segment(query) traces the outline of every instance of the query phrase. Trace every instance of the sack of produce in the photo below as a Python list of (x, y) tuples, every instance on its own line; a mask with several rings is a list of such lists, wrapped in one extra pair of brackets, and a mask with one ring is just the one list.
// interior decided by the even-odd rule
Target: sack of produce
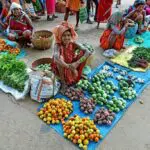
[(38, 102), (42, 102), (46, 101), (58, 93), (60, 87), (60, 83), (55, 77), (54, 79), (54, 75), (53, 73), (49, 73), (49, 75), (46, 75), (42, 73), (38, 72), (34, 72), (30, 75), (31, 89), (30, 93), (31, 99), (32, 99)]
[(80, 7), (79, 16), (80, 22), (82, 23), (87, 20), (88, 15), (87, 14), (87, 8), (86, 7), (82, 7), (81, 9)]

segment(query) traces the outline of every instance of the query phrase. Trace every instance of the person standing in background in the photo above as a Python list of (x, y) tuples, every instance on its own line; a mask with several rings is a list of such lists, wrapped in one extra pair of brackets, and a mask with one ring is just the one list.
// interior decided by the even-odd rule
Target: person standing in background
[(96, 21), (97, 20), (97, 16), (98, 4), (98, 0), (91, 0), (87, 0), (87, 15), (88, 13), (87, 22), (88, 24), (92, 24), (92, 21), (90, 19), (90, 13), (91, 5), (91, 1), (93, 1), (95, 4), (96, 8), (94, 20)]
[(100, 0), (99, 2), (97, 16), (97, 20), (98, 24), (97, 25), (97, 30), (99, 27), (100, 22), (104, 22), (108, 20), (111, 15), (112, 9), (113, 0)]
[(117, 9), (119, 4), (120, 6), (121, 4), (121, 0), (117, 0), (116, 7)]
[(47, 21), (52, 21), (56, 18), (57, 18), (59, 17), (55, 15), (55, 7), (56, 1), (54, 0), (46, 0), (47, 16)]
[(79, 10), (81, 6), (81, 4), (85, 3), (81, 0), (66, 0), (66, 10), (64, 18), (64, 21), (68, 21), (70, 11), (71, 12), (75, 12), (76, 14), (76, 23), (75, 30), (78, 30), (79, 18)]

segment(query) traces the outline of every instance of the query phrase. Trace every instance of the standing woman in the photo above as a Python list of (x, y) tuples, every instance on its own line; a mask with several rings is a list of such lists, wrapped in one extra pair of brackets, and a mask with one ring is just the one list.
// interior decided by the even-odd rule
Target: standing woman
[(33, 5), (35, 12), (39, 14), (40, 16), (42, 13), (43, 9), (41, 4), (39, 0), (32, 0)]
[(117, 9), (119, 4), (120, 6), (121, 4), (121, 0), (117, 0), (116, 7)]
[(99, 27), (100, 22), (104, 22), (108, 20), (111, 15), (112, 9), (113, 0), (100, 0), (99, 2), (97, 16), (97, 20), (98, 24), (97, 25), (97, 30)]
[(91, 2), (93, 1), (96, 7), (95, 15), (94, 19), (96, 22), (97, 18), (98, 4), (98, 0), (87, 0), (87, 15), (88, 13), (87, 22), (88, 24), (92, 24), (92, 21), (90, 20), (90, 16)]
[(46, 0), (47, 16), (47, 21), (52, 21), (56, 18), (57, 18), (59, 17), (55, 15), (55, 8), (56, 0)]
[(64, 18), (64, 21), (68, 21), (69, 16), (69, 12), (72, 12), (70, 11), (76, 12), (76, 23), (75, 30), (77, 30), (79, 25), (78, 26), (79, 22), (79, 10), (81, 6), (82, 5), (80, 4), (84, 2), (80, 0), (66, 0), (66, 10)]

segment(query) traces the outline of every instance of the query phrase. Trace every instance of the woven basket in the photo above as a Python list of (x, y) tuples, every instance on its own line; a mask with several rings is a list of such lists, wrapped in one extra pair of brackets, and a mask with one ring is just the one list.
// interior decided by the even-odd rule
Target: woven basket
[(38, 59), (32, 63), (32, 68), (33, 70), (38, 66), (42, 64), (51, 64), (52, 62), (52, 58), (40, 58), (42, 59)]
[(35, 49), (44, 50), (51, 48), (51, 46), (53, 42), (54, 39), (53, 34), (52, 32), (45, 30), (40, 30), (42, 31), (37, 31), (33, 34), (32, 39), (32, 43)]

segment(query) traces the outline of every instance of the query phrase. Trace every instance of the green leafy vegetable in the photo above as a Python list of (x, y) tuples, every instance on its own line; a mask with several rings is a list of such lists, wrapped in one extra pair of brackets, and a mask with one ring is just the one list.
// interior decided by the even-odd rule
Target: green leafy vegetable
[(25, 85), (25, 83), (29, 77), (26, 71), (26, 64), (24, 62), (17, 60), (15, 55), (8, 54), (3, 56), (0, 59), (0, 80), (2, 80), (6, 85), (11, 87), (19, 91), (19, 92), (23, 92)]

